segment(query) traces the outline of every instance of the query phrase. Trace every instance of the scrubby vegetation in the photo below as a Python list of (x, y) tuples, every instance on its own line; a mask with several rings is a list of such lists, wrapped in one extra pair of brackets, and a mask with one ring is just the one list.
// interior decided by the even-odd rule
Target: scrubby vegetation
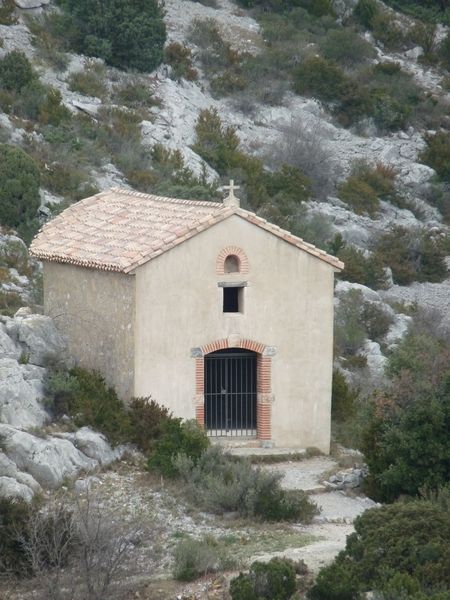
[(272, 172), (266, 169), (262, 161), (248, 155), (239, 148), (240, 142), (234, 128), (223, 125), (217, 110), (201, 110), (196, 127), (196, 140), (193, 149), (224, 177), (233, 177), (243, 183), (243, 191), (240, 196), (252, 210), (256, 211), (283, 227), (290, 229), (295, 233), (297, 223), (298, 213), (301, 203), (309, 199), (311, 195), (310, 181), (299, 168), (285, 164), (276, 171)]
[(37, 212), (40, 202), (39, 190), (40, 182), (40, 175), (37, 165), (29, 155), (18, 147), (0, 143), (0, 223), (19, 230), (23, 237), (29, 240), (38, 227)]
[(270, 521), (294, 521), (309, 522), (317, 511), (316, 506), (301, 492), (285, 492), (280, 486), (280, 475), (253, 466), (249, 461), (226, 454), (220, 446), (212, 446), (198, 456), (183, 454), (173, 457), (174, 468), (184, 482), (186, 493), (193, 503), (205, 510), (220, 514), (227, 512), (236, 512), (245, 517), (254, 517)]
[(351, 600), (359, 597), (366, 592), (380, 593), (382, 598), (407, 598), (413, 600), (445, 600), (450, 583), (449, 575), (450, 571), (450, 514), (447, 497), (447, 505), (427, 500), (416, 500), (368, 510), (354, 521), (355, 532), (347, 538), (346, 548), (342, 551), (331, 565), (321, 570), (313, 587), (307, 596), (312, 600)]
[(364, 433), (362, 447), (371, 472), (366, 485), (369, 493), (376, 498), (391, 501), (402, 494), (416, 495), (423, 485), (433, 489), (450, 482), (450, 466), (448, 460), (450, 449), (448, 435), (450, 412), (449, 373), (448, 368), (450, 352), (448, 342), (432, 334), (429, 325), (425, 328), (416, 326), (403, 340), (389, 358), (388, 373), (392, 379), (391, 387), (375, 395)]
[(150, 72), (162, 62), (166, 34), (162, 6), (155, 0), (139, 0), (127, 1), (121, 0), (93, 5), (89, 0), (60, 0), (60, 5), (64, 11), (63, 15), (54, 15), (51, 21), (53, 31), (77, 52), (104, 59), (107, 63), (120, 68), (127, 68)]

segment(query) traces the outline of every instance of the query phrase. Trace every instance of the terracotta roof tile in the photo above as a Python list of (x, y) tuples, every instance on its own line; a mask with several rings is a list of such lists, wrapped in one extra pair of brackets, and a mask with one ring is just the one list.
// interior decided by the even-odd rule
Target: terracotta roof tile
[(137, 267), (233, 214), (237, 215), (317, 257), (340, 270), (344, 265), (336, 258), (331, 256), (250, 212), (237, 207), (214, 202), (174, 199), (113, 188), (72, 205), (44, 226), (33, 241), (30, 250), (32, 255), (39, 259), (73, 264), (93, 268), (128, 273)]

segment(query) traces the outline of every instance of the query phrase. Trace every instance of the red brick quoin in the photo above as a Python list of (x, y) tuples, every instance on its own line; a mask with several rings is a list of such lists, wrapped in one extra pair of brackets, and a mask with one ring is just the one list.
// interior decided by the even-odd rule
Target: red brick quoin
[(203, 427), (205, 414), (204, 403), (204, 357), (206, 354), (231, 347), (243, 348), (257, 353), (257, 438), (261, 440), (271, 440), (271, 399), (272, 395), (271, 386), (271, 375), (272, 361), (271, 356), (265, 355), (266, 345), (252, 340), (242, 339), (230, 346), (227, 338), (210, 343), (198, 348), (198, 354), (195, 359), (196, 401), (196, 418), (198, 423)]

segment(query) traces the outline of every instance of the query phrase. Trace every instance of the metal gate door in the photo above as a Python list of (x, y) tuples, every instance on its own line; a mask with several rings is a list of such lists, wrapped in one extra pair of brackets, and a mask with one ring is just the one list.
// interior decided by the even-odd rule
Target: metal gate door
[(205, 356), (205, 425), (209, 435), (220, 436), (250, 436), (256, 434), (256, 403), (257, 399), (256, 376), (257, 372), (256, 361), (256, 354), (250, 351), (237, 349), (230, 349), (212, 353)]

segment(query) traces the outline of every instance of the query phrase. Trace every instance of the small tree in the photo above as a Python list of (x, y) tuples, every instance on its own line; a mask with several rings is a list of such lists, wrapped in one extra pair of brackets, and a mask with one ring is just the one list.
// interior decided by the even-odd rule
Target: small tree
[(40, 174), (37, 166), (31, 157), (20, 148), (5, 144), (0, 144), (0, 224), (15, 228), (25, 229), (31, 225), (36, 218), (36, 213), (40, 203), (39, 191), (40, 179)]
[(19, 91), (23, 88), (31, 83), (36, 77), (31, 64), (23, 52), (17, 51), (12, 51), (0, 60), (0, 82), (5, 89), (11, 91)]
[(163, 49), (166, 38), (166, 30), (164, 22), (162, 5), (156, 0), (61, 0), (61, 4), (66, 11), (69, 23), (66, 29), (71, 35), (70, 41), (76, 50), (104, 59), (107, 63), (120, 68), (129, 68), (147, 72), (154, 70), (163, 61)]

